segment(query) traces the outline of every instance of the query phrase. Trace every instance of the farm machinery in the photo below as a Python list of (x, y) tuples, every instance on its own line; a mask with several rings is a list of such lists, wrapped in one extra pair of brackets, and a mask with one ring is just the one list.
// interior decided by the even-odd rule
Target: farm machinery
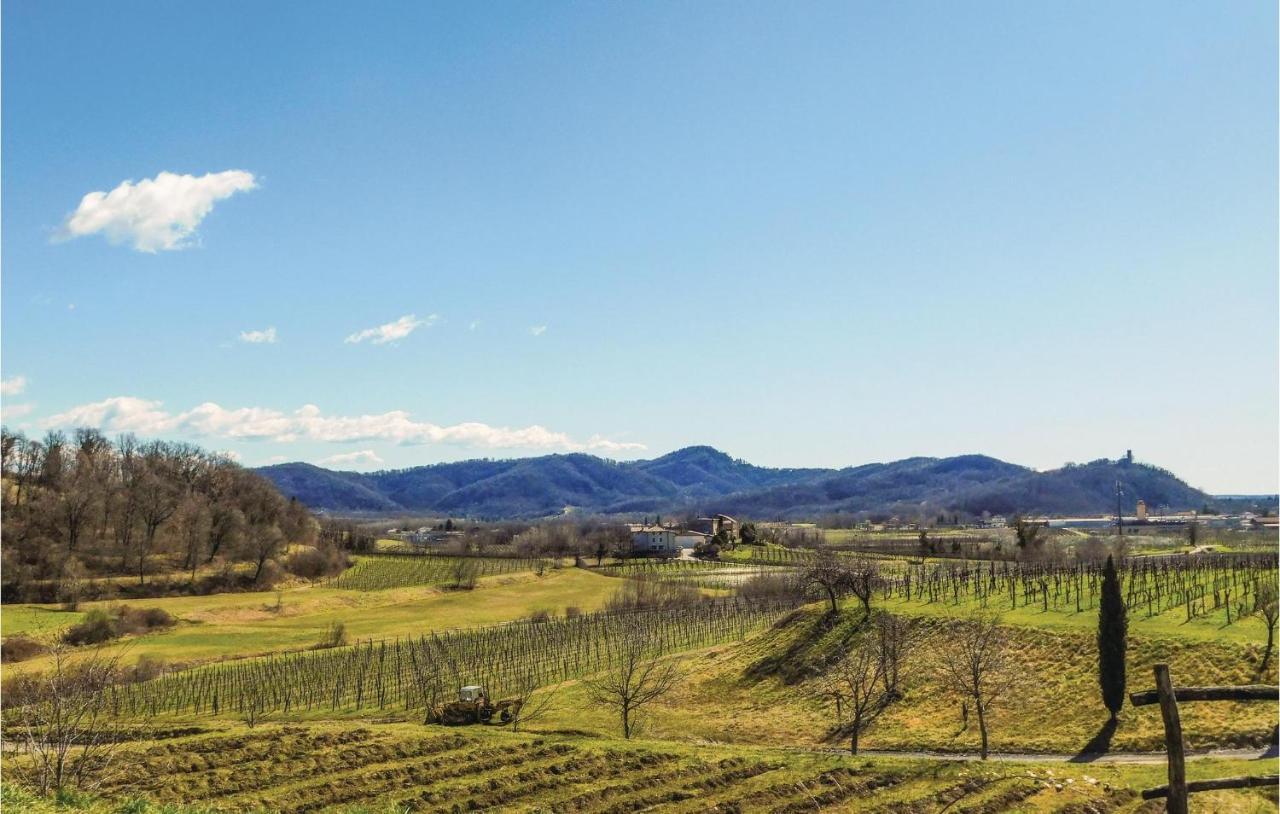
[(485, 689), (480, 686), (471, 685), (460, 688), (457, 700), (448, 702), (434, 708), (428, 717), (428, 722), (450, 725), (461, 725), (479, 723), (486, 724), (494, 722), (495, 717), (502, 724), (510, 723), (519, 712), (523, 701), (516, 699), (509, 699), (496, 702), (491, 701)]

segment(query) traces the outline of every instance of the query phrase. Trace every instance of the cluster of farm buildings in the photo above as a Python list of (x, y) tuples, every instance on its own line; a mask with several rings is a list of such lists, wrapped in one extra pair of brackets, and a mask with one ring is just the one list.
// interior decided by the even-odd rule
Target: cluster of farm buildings
[(632, 550), (638, 554), (650, 554), (662, 556), (677, 556), (682, 550), (697, 548), (722, 533), (729, 542), (736, 541), (738, 534), (738, 521), (722, 513), (709, 517), (698, 518), (681, 524), (664, 524), (660, 522), (633, 524), (629, 527), (632, 539)]

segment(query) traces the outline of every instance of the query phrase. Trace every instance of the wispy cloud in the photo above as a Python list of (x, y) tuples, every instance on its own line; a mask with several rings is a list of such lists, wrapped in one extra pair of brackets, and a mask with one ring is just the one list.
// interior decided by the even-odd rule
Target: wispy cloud
[(345, 343), (360, 343), (370, 339), (372, 344), (387, 344), (405, 338), (419, 327), (430, 327), (440, 318), (435, 314), (431, 314), (423, 319), (417, 319), (415, 315), (409, 314), (389, 323), (359, 331), (346, 337)]
[(21, 418), (30, 414), (36, 405), (29, 403), (23, 403), (15, 404), (5, 403), (0, 408), (0, 417), (7, 421)]
[(135, 250), (148, 253), (186, 248), (199, 225), (212, 210), (215, 203), (236, 193), (254, 190), (257, 186), (254, 174), (242, 170), (230, 170), (199, 176), (161, 172), (154, 178), (136, 182), (126, 180), (110, 191), (95, 191), (84, 195), (77, 209), (65, 220), (59, 238), (70, 239), (100, 233), (112, 244), (130, 243)]
[(124, 395), (75, 407), (42, 421), (45, 427), (95, 426), (111, 432), (132, 432), (147, 436), (180, 434), (278, 442), (311, 441), (342, 443), (381, 441), (404, 445), (440, 444), (483, 449), (533, 449), (544, 450), (621, 452), (645, 449), (642, 443), (616, 441), (596, 435), (583, 442), (536, 424), (521, 428), (497, 427), (476, 421), (444, 426), (412, 419), (406, 410), (359, 416), (325, 415), (318, 406), (308, 404), (290, 413), (262, 407), (225, 408), (210, 401), (183, 412), (172, 413), (164, 409), (162, 403)]
[(532, 336), (537, 337), (541, 336), (547, 331), (547, 327), (544, 323), (544, 325), (538, 325), (530, 327), (530, 332)]
[(319, 460), (319, 464), (324, 466), (339, 467), (345, 466), (352, 467), (379, 465), (385, 463), (373, 450), (362, 450), (355, 452), (336, 454)]
[(19, 395), (25, 391), (27, 383), (25, 376), (19, 375), (0, 381), (0, 395), (8, 396)]
[(276, 328), (272, 326), (262, 330), (255, 330), (243, 331), (238, 335), (241, 342), (253, 344), (271, 344), (277, 342), (277, 333)]

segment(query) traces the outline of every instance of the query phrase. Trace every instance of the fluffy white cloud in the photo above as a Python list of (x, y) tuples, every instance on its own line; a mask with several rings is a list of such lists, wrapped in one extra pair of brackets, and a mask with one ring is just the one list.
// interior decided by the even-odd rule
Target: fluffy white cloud
[(255, 330), (243, 331), (238, 335), (241, 342), (254, 344), (273, 343), (277, 342), (277, 332), (275, 327), (269, 327), (262, 330)]
[(26, 377), (21, 375), (0, 381), (0, 395), (9, 396), (18, 395), (24, 392), (27, 384)]
[(75, 211), (65, 221), (61, 235), (65, 240), (101, 232), (112, 244), (131, 243), (136, 250), (149, 253), (185, 248), (200, 223), (212, 210), (215, 203), (236, 193), (253, 190), (257, 186), (254, 174), (241, 170), (229, 170), (198, 176), (161, 172), (154, 178), (136, 182), (126, 180), (109, 192), (96, 191), (86, 194)]
[(543, 335), (547, 329), (547, 325), (538, 325), (530, 328), (530, 332), (533, 336), (537, 337)]
[(318, 462), (320, 465), (333, 467), (379, 465), (385, 463), (373, 450), (363, 450), (355, 452), (336, 454), (322, 459)]
[(46, 427), (94, 426), (113, 432), (133, 432), (142, 435), (182, 434), (251, 440), (270, 440), (279, 442), (310, 441), (345, 443), (380, 441), (403, 445), (444, 444), (483, 449), (524, 449), (619, 452), (645, 449), (644, 445), (594, 436), (583, 442), (538, 425), (521, 428), (496, 427), (474, 421), (446, 426), (413, 420), (405, 410), (358, 416), (326, 415), (316, 405), (306, 405), (291, 413), (259, 407), (228, 409), (210, 401), (178, 414), (163, 410), (161, 402), (123, 396), (74, 407), (43, 422)]
[(419, 327), (431, 327), (438, 319), (438, 315), (432, 314), (423, 319), (417, 319), (415, 315), (409, 314), (389, 323), (359, 331), (348, 336), (344, 341), (348, 343), (360, 343), (370, 339), (373, 344), (386, 344), (406, 337)]

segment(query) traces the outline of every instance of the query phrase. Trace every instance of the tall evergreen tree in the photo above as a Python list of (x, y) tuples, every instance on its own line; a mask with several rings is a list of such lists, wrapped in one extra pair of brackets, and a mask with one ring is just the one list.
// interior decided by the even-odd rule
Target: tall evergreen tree
[(1122, 596), (1120, 582), (1112, 556), (1108, 555), (1104, 570), (1099, 609), (1098, 645), (1099, 661), (1099, 679), (1103, 701), (1114, 721), (1123, 705), (1125, 697), (1126, 681), (1127, 611)]

